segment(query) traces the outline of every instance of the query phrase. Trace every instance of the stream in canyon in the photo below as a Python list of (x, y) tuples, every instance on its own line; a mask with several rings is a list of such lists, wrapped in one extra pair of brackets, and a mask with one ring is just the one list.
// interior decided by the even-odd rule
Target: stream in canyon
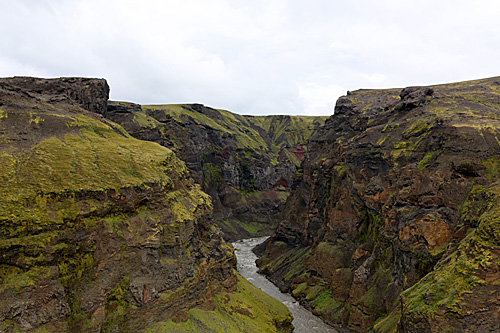
[(237, 259), (237, 269), (239, 273), (251, 283), (271, 296), (285, 304), (293, 315), (294, 318), (293, 323), (295, 333), (310, 332), (338, 332), (337, 330), (323, 322), (320, 318), (316, 316), (299, 304), (291, 295), (281, 292), (278, 287), (271, 282), (264, 276), (258, 273), (258, 269), (255, 263), (257, 257), (252, 251), (253, 248), (263, 242), (267, 237), (256, 238), (240, 240), (233, 243)]

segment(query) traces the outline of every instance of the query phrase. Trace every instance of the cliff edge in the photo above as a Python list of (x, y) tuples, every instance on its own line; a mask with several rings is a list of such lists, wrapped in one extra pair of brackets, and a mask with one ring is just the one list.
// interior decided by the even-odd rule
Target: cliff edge
[[(213, 221), (211, 199), (193, 182), (185, 165), (172, 151), (155, 143), (138, 140), (132, 137), (120, 126), (104, 118), (109, 90), (106, 80), (78, 78), (44, 79), (17, 77), (0, 80), (0, 246), (0, 331), (68, 332), (113, 331), (168, 331), (169, 325), (187, 325), (203, 330), (208, 327), (216, 331), (239, 325), (251, 331), (272, 330), (291, 331), (291, 316), (282, 304), (277, 304), (239, 278), (235, 270), (235, 258), (232, 247), (225, 243)], [(214, 322), (209, 320), (230, 317), (231, 312), (239, 312), (229, 320)], [(264, 300), (258, 310), (255, 301), (258, 297)], [(255, 322), (256, 311), (262, 311), (259, 322)]]
[(350, 92), (337, 101), (334, 115), (311, 137), (307, 154), (283, 210), (282, 221), (273, 235), (258, 251), (264, 256), (258, 261), (262, 271), (328, 321), (351, 331), (470, 331), (499, 330), (500, 295), (498, 190), (500, 171), (500, 77), (488, 79), (425, 87), (411, 87), (403, 89), (361, 90)]

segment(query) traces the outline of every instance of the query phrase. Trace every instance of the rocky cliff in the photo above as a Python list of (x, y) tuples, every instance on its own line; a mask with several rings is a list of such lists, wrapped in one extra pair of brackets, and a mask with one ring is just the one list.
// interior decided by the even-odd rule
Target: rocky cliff
[(104, 118), (107, 111), (108, 86), (105, 80), (76, 78), (44, 79), (18, 77), (0, 80), (0, 258), (0, 331), (68, 332), (115, 331), (184, 331), (188, 328), (200, 331), (222, 331), (240, 327), (247, 331), (291, 331), (291, 316), (284, 306), (243, 281), (235, 271), (235, 259), (232, 247), (224, 242), (213, 221), (211, 199), (193, 182), (185, 165), (172, 151), (155, 143), (138, 140), (132, 137), (120, 126)]
[(500, 77), (482, 80), (427, 87), (381, 90), (362, 90), (351, 92), (339, 99), (333, 116), (311, 137), (308, 150), (282, 214), (282, 221), (272, 237), (258, 251), (264, 255), (259, 262), (262, 271), (328, 321), (351, 331), (461, 332), (500, 331), (500, 203), (499, 199), (500, 155)]
[(214, 216), (218, 225), (224, 232), (226, 239), (231, 240), (266, 234), (270, 234), (278, 222), (277, 217), (289, 192), (289, 186), (306, 151), (305, 143), (313, 131), (324, 123), (325, 117), (275, 116), (243, 116), (223, 110), (218, 110), (198, 104), (180, 105), (141, 105), (124, 102), (110, 102), (104, 115), (108, 119), (120, 124), (133, 136), (140, 139), (156, 142), (173, 150), (185, 162), (194, 180), (213, 198), (214, 208)]

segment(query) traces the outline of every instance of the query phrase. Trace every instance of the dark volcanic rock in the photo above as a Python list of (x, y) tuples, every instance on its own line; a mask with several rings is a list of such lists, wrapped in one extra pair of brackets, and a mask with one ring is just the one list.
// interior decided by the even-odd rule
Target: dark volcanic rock
[(296, 297), (309, 303), (315, 312), (328, 321), (355, 331), (365, 331), (377, 321), (373, 329), (384, 331), (467, 331), (498, 330), (500, 305), (498, 301), (500, 271), (498, 265), (499, 254), (498, 241), (500, 215), (497, 192), (500, 173), (500, 89), (497, 78), (437, 86), (382, 90), (361, 90), (352, 92), (338, 100), (334, 115), (310, 139), (307, 155), (283, 211), (282, 222), (273, 235), (258, 251), (264, 256), (259, 260), (261, 270)]
[(56, 79), (49, 79), (26, 77), (0, 78), (0, 83), (6, 89), (11, 90), (15, 90), (23, 95), (32, 97), (51, 104), (65, 103), (66, 104), (77, 104), (86, 110), (104, 115), (107, 109), (107, 104), (109, 96), (109, 87), (105, 79), (81, 78), (75, 78), (71, 77)]
[(218, 110), (198, 104), (180, 105), (140, 105), (124, 102), (109, 102), (106, 117), (121, 125), (133, 136), (140, 139), (156, 142), (175, 151), (186, 164), (194, 180), (214, 199), (214, 216), (219, 226), (223, 231), (227, 240), (270, 234), (279, 221), (276, 217), (284, 203), (298, 165), (307, 151), (305, 143), (314, 129), (321, 125), (326, 117), (272, 116), (259, 117), (238, 115), (224, 110)]
[[(266, 299), (258, 310), (252, 298), (239, 295), (249, 286), (238, 278), (235, 268), (236, 262), (232, 247), (224, 242), (213, 221), (211, 199), (193, 182), (185, 165), (172, 151), (155, 143), (134, 139), (119, 126), (98, 114), (106, 111), (108, 87), (104, 80), (71, 78), (53, 79), (12, 78), (0, 80), (0, 224), (0, 331), (73, 332), (140, 332), (154, 326), (156, 330), (188, 319), (193, 308), (206, 316), (226, 316), (231, 310), (242, 314), (233, 320), (242, 327), (257, 316), (264, 319), (253, 326), (265, 331), (272, 328), (290, 331), (291, 318), (285, 307), (270, 300), (259, 290), (250, 290), (257, 299)], [(228, 330), (229, 324), (219, 321), (214, 331)], [(207, 327), (204, 318), (197, 318), (193, 327)], [(238, 290), (238, 303), (230, 301), (236, 294)]]

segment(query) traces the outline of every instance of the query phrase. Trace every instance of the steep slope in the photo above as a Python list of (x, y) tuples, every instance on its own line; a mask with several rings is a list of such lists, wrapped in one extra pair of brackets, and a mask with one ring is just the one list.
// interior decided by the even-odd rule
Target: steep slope
[(500, 77), (482, 80), (427, 87), (380, 90), (361, 90), (349, 93), (338, 100), (334, 115), (311, 137), (307, 155), (283, 211), (283, 220), (272, 237), (258, 251), (264, 255), (259, 262), (262, 271), (299, 299), (310, 304), (314, 312), (331, 322), (354, 331), (364, 331), (370, 328), (382, 331), (479, 331), (499, 329), (500, 295), (498, 193), (497, 180), (500, 174)]
[[(105, 80), (75, 78), (55, 79), (16, 78), (0, 79), (0, 243), (0, 331), (28, 330), (38, 332), (142, 331), (156, 327), (155, 333), (163, 330), (155, 325), (187, 321), (195, 310), (199, 315), (196, 322), (201, 327), (214, 325), (209, 319), (218, 316), (224, 318), (230, 311), (239, 313), (233, 323), (217, 322), (221, 331), (240, 324), (252, 331), (277, 330), (289, 331), (291, 319), (286, 308), (259, 291), (241, 293), (249, 287), (235, 273), (235, 259), (232, 247), (224, 242), (211, 217), (212, 207), (210, 197), (194, 184), (184, 163), (170, 150), (157, 144), (132, 138), (122, 127), (101, 117), (106, 112), (109, 87)], [(257, 305), (268, 315), (255, 322)], [(220, 298), (232, 300), (230, 309)], [(258, 304), (254, 298), (264, 299)]]
[(186, 164), (196, 182), (213, 198), (215, 218), (220, 228), (224, 231), (226, 239), (231, 240), (270, 233), (277, 223), (277, 215), (288, 195), (290, 183), (306, 151), (305, 143), (313, 131), (323, 123), (327, 117), (270, 116), (243, 116), (226, 111), (213, 109), (199, 104), (181, 105), (140, 105), (124, 102), (110, 102), (104, 117), (119, 123), (133, 136), (137, 138), (156, 142), (175, 151)]

